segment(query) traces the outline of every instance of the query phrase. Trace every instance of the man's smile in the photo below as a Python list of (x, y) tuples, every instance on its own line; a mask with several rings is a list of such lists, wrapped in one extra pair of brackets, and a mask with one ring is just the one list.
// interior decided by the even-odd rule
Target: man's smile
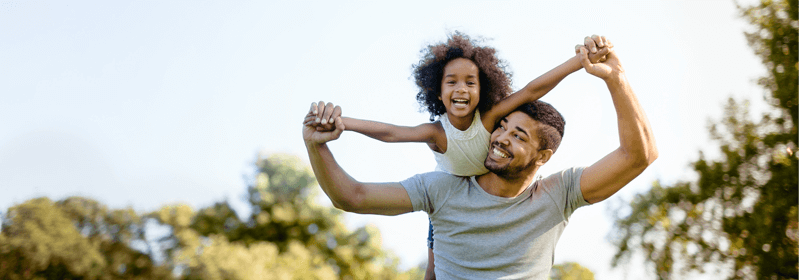
[(509, 158), (510, 156), (508, 153), (502, 150), (497, 146), (499, 145), (494, 145), (492, 149), (492, 151), (493, 155), (494, 155), (501, 158)]

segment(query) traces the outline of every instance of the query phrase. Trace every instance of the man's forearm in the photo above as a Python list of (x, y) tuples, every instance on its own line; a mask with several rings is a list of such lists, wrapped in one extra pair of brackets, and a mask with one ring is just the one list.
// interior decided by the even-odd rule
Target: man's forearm
[(326, 144), (318, 144), (306, 143), (307, 150), (312, 168), (320, 186), (336, 208), (346, 210), (350, 208), (350, 202), (348, 198), (354, 197), (354, 193), (358, 183), (351, 177), (338, 165)]
[(645, 166), (653, 162), (657, 156), (657, 150), (655, 144), (655, 140), (648, 120), (624, 73), (620, 72), (605, 80), (613, 101), (617, 114), (620, 145), (620, 149), (633, 160), (636, 165), (642, 164)]

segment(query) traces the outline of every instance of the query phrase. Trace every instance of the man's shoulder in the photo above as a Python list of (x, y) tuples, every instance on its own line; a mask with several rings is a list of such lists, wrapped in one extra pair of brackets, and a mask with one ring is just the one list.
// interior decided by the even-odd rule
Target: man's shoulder
[(571, 167), (560, 170), (544, 177), (540, 175), (537, 179), (535, 185), (537, 188), (541, 188), (542, 190), (547, 191), (553, 190), (553, 188), (561, 188), (568, 187), (576, 185), (579, 186), (580, 182), (580, 177), (585, 167), (574, 166), (576, 167)]
[(427, 181), (468, 181), (470, 177), (468, 176), (462, 176), (456, 175), (441, 171), (430, 171), (432, 172), (421, 173), (414, 176), (415, 177), (423, 178)]
[(418, 185), (427, 186), (444, 187), (458, 185), (461, 183), (468, 183), (470, 177), (454, 175), (446, 172), (438, 171), (429, 172), (417, 174), (407, 179), (402, 181), (401, 184), (406, 185)]

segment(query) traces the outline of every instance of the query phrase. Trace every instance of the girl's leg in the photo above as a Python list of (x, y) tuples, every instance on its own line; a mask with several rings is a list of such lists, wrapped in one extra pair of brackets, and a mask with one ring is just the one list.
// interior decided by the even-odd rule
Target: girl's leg
[(425, 275), (425, 280), (434, 280), (436, 279), (434, 271), (435, 266), (434, 265), (433, 242), (434, 244), (433, 237), (433, 228), (429, 218), (429, 234), (427, 242), (428, 248), (428, 262)]
[(433, 249), (429, 248), (428, 249), (428, 264), (426, 270), (424, 279), (427, 280), (435, 280), (436, 278), (434, 271), (434, 258)]

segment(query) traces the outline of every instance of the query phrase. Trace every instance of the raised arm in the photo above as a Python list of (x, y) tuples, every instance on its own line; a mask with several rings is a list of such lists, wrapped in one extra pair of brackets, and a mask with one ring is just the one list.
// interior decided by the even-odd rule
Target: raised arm
[[(525, 87), (497, 103), (488, 112), (484, 113), (482, 121), (487, 131), (493, 131), (494, 127), (499, 120), (510, 113), (521, 105), (537, 100), (546, 94), (551, 90), (566, 77), (570, 74), (579, 70), (583, 67), (578, 56), (574, 56), (563, 63), (528, 83)], [(589, 56), (590, 60), (596, 62), (603, 59), (610, 50), (612, 46), (606, 44), (598, 39), (594, 49)], [(588, 36), (585, 40), (588, 46), (588, 41), (595, 41)]]
[(581, 58), (581, 62), (587, 72), (604, 80), (610, 92), (617, 116), (620, 146), (612, 152), (584, 170), (580, 180), (581, 188), (584, 198), (587, 202), (594, 203), (604, 200), (615, 193), (644, 171), (658, 156), (654, 137), (648, 120), (638, 100), (626, 78), (624, 71), (616, 54), (613, 50), (607, 55), (607, 60), (603, 63), (592, 64), (586, 57), (587, 49), (583, 48), (576, 56)]
[[(333, 140), (338, 139), (345, 127), (342, 117), (337, 116), (333, 117), (334, 125), (332, 131), (314, 123), (316, 116), (312, 104), (312, 110), (305, 117), (303, 131), (303, 136), (311, 165), (320, 186), (329, 198), (335, 207), (345, 211), (366, 214), (396, 215), (409, 212), (413, 210), (408, 194), (399, 183), (364, 183), (357, 181), (348, 175), (335, 160), (326, 143)], [(329, 103), (324, 106), (320, 106), (320, 111), (338, 109)]]

